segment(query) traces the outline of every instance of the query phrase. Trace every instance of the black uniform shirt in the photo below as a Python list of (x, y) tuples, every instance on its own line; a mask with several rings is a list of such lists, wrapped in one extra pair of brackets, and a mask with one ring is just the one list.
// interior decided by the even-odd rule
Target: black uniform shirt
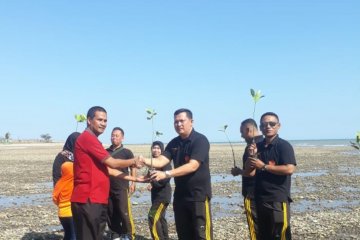
[[(152, 203), (156, 202), (169, 203), (171, 202), (171, 193), (172, 191), (170, 183), (170, 178), (168, 178), (158, 181), (152, 181), (151, 183), (152, 187), (151, 192), (151, 199)], [(171, 164), (171, 162), (161, 169), (163, 171), (170, 170), (172, 169)]]
[(211, 198), (211, 180), (209, 166), (209, 155), (210, 145), (207, 138), (193, 129), (188, 138), (183, 139), (179, 136), (171, 140), (162, 154), (169, 159), (173, 159), (174, 167), (176, 168), (188, 163), (190, 159), (194, 159), (200, 161), (200, 166), (195, 172), (182, 176), (174, 178), (175, 182), (175, 186), (174, 199), (179, 199), (189, 201), (205, 201), (206, 197)]
[[(266, 171), (256, 170), (256, 176), (255, 199), (264, 202), (282, 202), (291, 201), (290, 195), (291, 181), (291, 175), (277, 175)], [(257, 144), (258, 152), (260, 154), (260, 158), (265, 164), (274, 165), (282, 165), (291, 164), (296, 165), (295, 155), (293, 148), (290, 143), (280, 137), (276, 136), (272, 143), (265, 147), (265, 140)]]
[[(134, 158), (134, 156), (132, 152), (128, 149), (121, 146), (119, 150), (119, 148), (114, 150), (113, 151), (112, 146), (111, 146), (107, 149), (106, 149), (111, 155), (113, 158), (118, 159), (122, 159), (126, 160), (129, 159)], [(128, 189), (129, 187), (129, 182), (126, 180), (120, 179), (113, 176), (110, 176), (110, 192), (114, 193), (115, 192), (120, 189)], [(129, 174), (129, 168), (128, 167), (120, 169), (123, 172), (127, 174)]]
[[(253, 199), (254, 197), (255, 181), (255, 177), (244, 177), (243, 175), (242, 180), (242, 194), (245, 198), (246, 197)], [(244, 151), (243, 158), (242, 157), (243, 163), (243, 169), (245, 169), (245, 163), (249, 156), (248, 151), (248, 146), (247, 146)], [(259, 143), (260, 142), (264, 139), (262, 135), (254, 137), (255, 143)]]

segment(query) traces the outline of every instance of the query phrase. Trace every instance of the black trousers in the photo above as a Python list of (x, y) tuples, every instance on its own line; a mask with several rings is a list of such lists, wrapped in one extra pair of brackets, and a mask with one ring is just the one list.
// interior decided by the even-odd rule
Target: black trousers
[(75, 228), (74, 225), (73, 218), (71, 217), (59, 217), (59, 219), (61, 223), (64, 230), (64, 236), (63, 240), (76, 240)]
[(110, 193), (108, 209), (108, 217), (107, 221), (109, 228), (119, 236), (123, 235), (127, 235), (131, 239), (135, 239), (135, 227), (132, 214), (131, 207), (131, 203), (129, 193), (127, 189), (122, 189), (114, 193)]
[(211, 216), (211, 208), (209, 198), (202, 202), (188, 201), (174, 199), (173, 205), (175, 218), (176, 229), (178, 236), (179, 240), (213, 240), (213, 232)]
[(102, 240), (106, 224), (107, 208), (107, 204), (101, 204), (86, 202), (88, 203), (76, 203), (72, 202), (71, 207), (73, 215), (76, 237), (77, 240)]
[(167, 221), (165, 217), (166, 213), (166, 210), (169, 204), (170, 203), (154, 202), (151, 207), (148, 214), (148, 221), (151, 234), (152, 238), (155, 240), (167, 240), (169, 239), (168, 232), (168, 228)]
[(247, 219), (249, 232), (250, 238), (250, 240), (256, 240), (256, 232), (258, 232), (258, 222), (256, 208), (256, 204), (253, 198), (245, 197), (244, 200), (244, 206)]
[(256, 205), (258, 217), (258, 226), (257, 239), (262, 240), (291, 240), (290, 219), (290, 206), (288, 202), (256, 202)]

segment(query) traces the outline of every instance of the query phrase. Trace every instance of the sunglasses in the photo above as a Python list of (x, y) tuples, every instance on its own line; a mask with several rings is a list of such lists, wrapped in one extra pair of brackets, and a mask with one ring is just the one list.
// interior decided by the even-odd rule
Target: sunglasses
[(274, 128), (278, 123), (279, 122), (275, 122), (269, 121), (271, 122), (262, 122), (260, 126), (262, 128), (266, 128), (264, 127), (271, 126), (269, 127)]

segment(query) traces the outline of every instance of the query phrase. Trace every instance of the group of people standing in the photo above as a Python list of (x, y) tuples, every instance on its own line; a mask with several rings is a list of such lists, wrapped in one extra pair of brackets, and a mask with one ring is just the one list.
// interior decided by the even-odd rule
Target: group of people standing
[(258, 133), (258, 128), (256, 122), (252, 119), (247, 119), (242, 122), (240, 128), (241, 135), (247, 143), (243, 156), (243, 169), (235, 167), (230, 171), (234, 176), (238, 175), (242, 175), (242, 192), (244, 199), (244, 206), (249, 229), (250, 239), (273, 240), (287, 240), (291, 239), (290, 219), (290, 204), (292, 201), (290, 193), (291, 183), (291, 176), (295, 170), (296, 162), (293, 148), (289, 142), (279, 137), (278, 132), (281, 126), (278, 115), (272, 112), (267, 112), (262, 115), (260, 119), (260, 127), (262, 134)]
[[(213, 229), (211, 215), (211, 179), (209, 167), (210, 144), (207, 137), (193, 129), (193, 115), (189, 109), (179, 109), (174, 112), (174, 128), (178, 135), (165, 146), (161, 141), (154, 141), (151, 146), (152, 158), (135, 157), (131, 151), (123, 146), (124, 130), (117, 127), (112, 130), (111, 137), (112, 146), (105, 150), (97, 137), (105, 131), (107, 124), (107, 113), (104, 108), (96, 106), (89, 109), (87, 116), (87, 129), (82, 133), (72, 133), (65, 143), (63, 151), (58, 154), (54, 162), (53, 171), (54, 186), (53, 199), (59, 208), (59, 218), (65, 232), (64, 239), (91, 240), (102, 240), (106, 223), (114, 234), (113, 239), (135, 239), (135, 229), (131, 211), (130, 196), (135, 190), (135, 182), (150, 182), (148, 188), (151, 192), (152, 205), (148, 214), (149, 228), (153, 239), (169, 239), (165, 212), (171, 200), (170, 178), (174, 178), (175, 186), (173, 198), (173, 206), (177, 236), (180, 240), (203, 239), (213, 239)], [(251, 239), (291, 239), (290, 226), (290, 177), (296, 165), (293, 149), (289, 143), (278, 137), (277, 131), (280, 127), (279, 117), (273, 113), (266, 113), (261, 118), (260, 127), (265, 138), (258, 134), (256, 121), (249, 119), (242, 122), (240, 129), (241, 135), (248, 143), (243, 156), (243, 168), (234, 168), (230, 171), (234, 176), (243, 175), (243, 195)], [(137, 176), (136, 169), (145, 166), (151, 167), (148, 176)]]

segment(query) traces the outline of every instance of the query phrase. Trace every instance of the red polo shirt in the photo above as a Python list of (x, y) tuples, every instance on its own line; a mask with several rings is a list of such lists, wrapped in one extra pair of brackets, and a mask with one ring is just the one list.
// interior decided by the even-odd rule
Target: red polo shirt
[(74, 188), (71, 200), (71, 202), (86, 203), (88, 200), (92, 203), (108, 204), (108, 198), (110, 185), (108, 171), (106, 165), (102, 162), (110, 156), (96, 136), (89, 130), (85, 130), (77, 139), (75, 144), (74, 159)]

